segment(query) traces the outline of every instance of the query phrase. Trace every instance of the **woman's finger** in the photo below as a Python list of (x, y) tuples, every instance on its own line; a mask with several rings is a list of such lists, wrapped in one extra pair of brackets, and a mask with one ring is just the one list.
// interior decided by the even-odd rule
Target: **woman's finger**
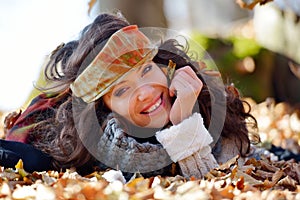
[(175, 71), (175, 73), (181, 73), (183, 71), (190, 75), (190, 77), (196, 80), (197, 79), (199, 79), (197, 75), (194, 71), (190, 66), (187, 66), (183, 67)]
[(190, 92), (188, 91), (182, 91), (184, 90), (188, 90), (193, 91), (197, 94), (200, 90), (201, 91), (203, 83), (202, 82), (198, 77), (195, 79), (188, 73), (184, 70), (180, 70), (180, 71), (176, 73), (170, 85), (170, 90), (172, 95), (174, 94), (173, 91), (176, 90), (180, 91), (181, 92)]

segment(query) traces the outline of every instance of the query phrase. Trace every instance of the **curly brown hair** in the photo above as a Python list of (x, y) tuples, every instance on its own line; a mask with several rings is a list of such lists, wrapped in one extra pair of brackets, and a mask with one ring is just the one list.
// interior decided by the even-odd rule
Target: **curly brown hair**
[[(96, 123), (98, 123), (104, 126), (108, 116), (111, 112), (105, 105), (100, 97), (95, 103), (85, 106), (80, 113), (75, 113), (71, 106), (83, 104), (81, 99), (72, 96), (69, 86), (97, 55), (103, 46), (103, 43), (115, 32), (130, 24), (119, 14), (115, 15), (111, 14), (101, 14), (89, 25), (83, 30), (79, 39), (60, 46), (52, 52), (48, 63), (45, 70), (45, 75), (47, 79), (52, 85), (46, 89), (56, 93), (64, 92), (62, 103), (57, 106), (49, 116), (39, 123), (30, 134), (30, 142), (37, 148), (51, 155), (54, 159), (53, 166), (57, 168), (79, 167), (84, 165), (94, 159), (81, 142), (82, 137), (88, 139), (89, 133), (99, 128)], [(168, 65), (169, 60), (175, 61), (177, 69), (188, 65), (192, 67), (204, 84), (198, 99), (199, 110), (203, 117), (205, 125), (213, 136), (218, 135), (217, 131), (221, 131), (221, 137), (236, 138), (236, 144), (240, 150), (241, 155), (247, 155), (250, 146), (249, 133), (247, 127), (247, 119), (251, 119), (252, 126), (256, 128), (256, 121), (250, 113), (250, 109), (246, 111), (244, 106), (246, 102), (242, 101), (236, 88), (231, 85), (224, 87), (217, 79), (202, 72), (198, 62), (192, 60), (187, 53), (188, 49), (180, 45), (176, 40), (171, 39), (161, 43), (157, 54), (153, 60), (156, 64)], [(99, 122), (92, 121), (92, 110), (96, 110), (96, 114)], [(224, 122), (221, 126), (221, 130), (215, 127), (220, 126), (219, 122)], [(80, 130), (76, 129), (75, 124), (82, 127)], [(224, 104), (226, 109), (222, 110)], [(217, 113), (211, 110), (216, 109)]]

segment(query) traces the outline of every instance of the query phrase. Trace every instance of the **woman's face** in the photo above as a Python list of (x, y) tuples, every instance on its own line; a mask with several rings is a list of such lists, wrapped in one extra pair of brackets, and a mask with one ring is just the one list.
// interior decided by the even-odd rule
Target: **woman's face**
[(171, 107), (171, 102), (167, 82), (167, 78), (163, 72), (154, 62), (150, 62), (129, 73), (125, 76), (114, 86), (110, 92), (104, 95), (103, 99), (105, 103), (110, 109), (123, 117), (136, 126), (152, 128), (160, 128), (167, 124), (169, 120), (169, 115)]

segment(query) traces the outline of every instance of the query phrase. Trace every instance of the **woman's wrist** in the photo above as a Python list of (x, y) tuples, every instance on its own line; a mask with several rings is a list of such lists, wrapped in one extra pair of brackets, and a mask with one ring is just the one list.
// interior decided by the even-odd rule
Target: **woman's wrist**
[(162, 145), (166, 150), (173, 161), (176, 162), (185, 158), (191, 155), (204, 147), (209, 145), (213, 140), (203, 123), (203, 119), (200, 113), (194, 113), (194, 114), (180, 123), (176, 125), (171, 126), (171, 127), (163, 130), (156, 133), (156, 138)]
[(178, 161), (178, 163), (182, 172), (182, 175), (188, 178), (192, 177), (192, 176), (196, 178), (203, 178), (210, 170), (218, 167), (219, 166), (215, 158), (211, 152), (211, 150), (210, 146), (207, 146), (203, 148), (196, 152), (192, 155), (182, 160)]

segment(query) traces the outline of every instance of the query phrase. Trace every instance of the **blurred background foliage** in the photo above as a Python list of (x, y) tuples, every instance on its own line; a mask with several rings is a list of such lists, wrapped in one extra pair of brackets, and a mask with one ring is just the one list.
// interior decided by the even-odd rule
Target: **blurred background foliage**
[[(242, 96), (252, 98), (257, 102), (263, 102), (267, 97), (272, 97), (278, 102), (287, 102), (293, 105), (298, 105), (300, 101), (300, 81), (290, 69), (291, 62), (297, 66), (300, 61), (300, 37), (298, 37), (300, 32), (299, 18), (300, 12), (300, 0), (278, 0), (273, 2), (269, 0), (213, 0), (209, 1), (203, 0), (125, 0), (90, 0), (88, 13), (92, 16), (95, 16), (101, 12), (112, 12), (118, 10), (126, 17), (131, 24), (136, 24), (142, 27), (163, 27), (188, 32), (193, 40), (204, 48), (213, 59), (222, 75), (225, 84), (229, 84), (234, 83), (240, 90)], [(36, 89), (30, 94), (27, 103), (35, 96), (39, 93)], [(41, 85), (45, 84), (42, 74), (37, 83)]]

